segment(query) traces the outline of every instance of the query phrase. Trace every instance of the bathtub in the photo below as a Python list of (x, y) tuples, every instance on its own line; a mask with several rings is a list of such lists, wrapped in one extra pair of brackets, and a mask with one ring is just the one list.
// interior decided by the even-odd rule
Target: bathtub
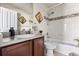
[(73, 52), (74, 53), (79, 54), (79, 47), (76, 45), (78, 44), (77, 41), (75, 45), (74, 42), (68, 41), (62, 41), (58, 39), (49, 38), (48, 37), (46, 41), (49, 41), (51, 43), (56, 43), (54, 44), (50, 44), (52, 45), (48, 46), (52, 48), (52, 46), (56, 46), (55, 50), (58, 52), (64, 54), (62, 55), (67, 55), (68, 57), (69, 53)]
[(58, 42), (58, 44), (56, 48), (56, 52), (57, 51), (65, 55), (69, 56), (69, 53), (73, 53), (72, 52), (79, 55), (79, 47), (76, 45), (72, 44), (68, 42)]

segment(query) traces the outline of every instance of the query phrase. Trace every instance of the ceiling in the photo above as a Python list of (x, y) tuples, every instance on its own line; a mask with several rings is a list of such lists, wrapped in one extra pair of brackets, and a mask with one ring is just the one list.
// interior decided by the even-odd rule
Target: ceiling
[(9, 3), (12, 5), (17, 8), (22, 10), (30, 14), (33, 12), (33, 4), (31, 3)]
[[(23, 10), (23, 11), (28, 13), (31, 14), (33, 13), (33, 7), (33, 3), (6, 3), (5, 6), (7, 4), (15, 7), (21, 10)], [(60, 3), (34, 3), (34, 4), (38, 4), (44, 6), (46, 8), (50, 8), (55, 6)], [(3, 3), (2, 2), (2, 4), (3, 4)]]
[(45, 3), (44, 5), (48, 8), (54, 7), (55, 6), (61, 3)]
[[(33, 13), (33, 3), (9, 3), (12, 5), (20, 9), (26, 11), (24, 12)], [(56, 6), (56, 5), (60, 3), (38, 3), (44, 5), (44, 7), (49, 8)]]

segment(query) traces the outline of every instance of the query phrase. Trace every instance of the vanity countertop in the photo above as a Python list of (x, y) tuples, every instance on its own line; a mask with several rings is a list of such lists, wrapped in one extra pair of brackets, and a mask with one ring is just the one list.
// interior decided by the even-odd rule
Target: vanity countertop
[[(9, 45), (21, 42), (31, 40), (36, 38), (43, 37), (43, 35), (39, 34), (38, 35), (34, 35), (29, 37), (26, 37), (25, 36), (24, 34), (22, 37), (24, 36), (25, 37), (25, 38), (18, 38), (10, 39), (10, 37), (6, 38), (3, 38), (1, 42), (0, 43), (0, 47), (4, 47)], [(19, 35), (18, 34), (18, 36), (19, 36)]]

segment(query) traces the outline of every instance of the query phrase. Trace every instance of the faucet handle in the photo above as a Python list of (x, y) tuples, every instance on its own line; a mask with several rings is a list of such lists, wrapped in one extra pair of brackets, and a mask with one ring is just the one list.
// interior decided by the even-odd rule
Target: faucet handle
[(75, 40), (79, 42), (79, 39), (73, 39)]
[(78, 43), (78, 48), (79, 46), (79, 39), (73, 39), (76, 40)]

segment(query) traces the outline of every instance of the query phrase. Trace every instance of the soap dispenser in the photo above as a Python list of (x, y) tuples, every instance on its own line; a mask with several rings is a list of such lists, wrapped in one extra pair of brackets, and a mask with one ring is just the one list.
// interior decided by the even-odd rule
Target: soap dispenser
[(13, 39), (14, 39), (15, 33), (15, 31), (13, 27), (10, 27), (9, 31), (10, 33), (10, 38)]

